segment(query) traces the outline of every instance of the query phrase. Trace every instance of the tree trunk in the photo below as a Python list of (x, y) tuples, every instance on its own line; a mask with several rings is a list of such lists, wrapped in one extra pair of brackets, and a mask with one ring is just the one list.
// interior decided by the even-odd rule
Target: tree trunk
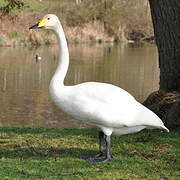
[(151, 11), (154, 28), (155, 37), (159, 54), (160, 78), (160, 90), (163, 90), (167, 92), (176, 91), (180, 91), (180, 0), (149, 0), (150, 4)]
[(167, 127), (172, 128), (180, 129), (180, 0), (149, 0), (151, 11), (152, 19), (154, 27), (154, 33), (159, 55), (160, 79), (160, 87), (159, 91), (153, 93), (145, 100), (144, 105), (146, 106), (157, 114), (163, 121)]

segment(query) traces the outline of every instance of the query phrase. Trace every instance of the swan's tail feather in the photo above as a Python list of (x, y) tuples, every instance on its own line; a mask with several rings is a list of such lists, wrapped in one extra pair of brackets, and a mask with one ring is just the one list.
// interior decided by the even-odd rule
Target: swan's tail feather
[(165, 126), (162, 120), (153, 112), (149, 109), (144, 106), (141, 106), (142, 111), (141, 111), (139, 119), (141, 119), (141, 122), (148, 126), (156, 128), (166, 130), (164, 131), (169, 132), (169, 129), (165, 127)]
[(161, 129), (166, 130), (164, 131), (169, 132), (169, 129), (164, 126), (161, 126)]

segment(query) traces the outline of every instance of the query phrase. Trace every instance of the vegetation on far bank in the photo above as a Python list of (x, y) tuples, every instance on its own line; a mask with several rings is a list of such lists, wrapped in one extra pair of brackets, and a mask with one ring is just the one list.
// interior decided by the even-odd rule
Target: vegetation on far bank
[(93, 164), (79, 158), (80, 154), (93, 154), (97, 152), (98, 148), (98, 141), (97, 137), (98, 133), (96, 129), (88, 128), (59, 128), (51, 127), (47, 128), (41, 127), (16, 127), (0, 126), (0, 173), (2, 179), (73, 179), (119, 179), (128, 180), (139, 179), (150, 180), (154, 179), (169, 180), (178, 180), (180, 176), (180, 155), (179, 150), (180, 132), (173, 132), (167, 133), (154, 130), (150, 131), (146, 130), (132, 135), (126, 135), (119, 137), (112, 136), (112, 144), (114, 159), (110, 162)]
[(151, 40), (153, 36), (153, 31), (148, 2), (141, 0), (134, 1), (134, 0), (127, 1), (123, 0), (110, 0), (106, 1), (102, 0), (85, 0), (80, 3), (74, 0), (69, 1), (61, 0), (43, 0), (39, 1), (35, 0), (18, 0), (19, 2), (23, 2), (22, 6), (13, 8), (7, 13), (3, 13), (3, 8), (7, 6), (8, 0), (4, 0), (0, 2), (1, 11), (0, 38), (0, 45), (5, 45), (28, 44), (29, 42), (32, 44), (44, 44), (55, 43), (55, 38), (49, 33), (42, 33), (29, 31), (28, 27), (34, 23), (45, 14), (50, 13), (57, 14), (60, 18), (66, 33), (67, 38), (69, 42), (103, 42), (126, 41), (131, 40), (136, 41)]

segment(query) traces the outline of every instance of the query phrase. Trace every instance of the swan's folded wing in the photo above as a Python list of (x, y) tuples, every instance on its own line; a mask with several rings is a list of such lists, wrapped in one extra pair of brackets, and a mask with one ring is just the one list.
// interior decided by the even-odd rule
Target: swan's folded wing
[(135, 100), (134, 97), (124, 90), (116, 86), (104, 83), (91, 83), (85, 83), (74, 86), (69, 87), (68, 86), (69, 90), (65, 92), (69, 92), (69, 98), (71, 101), (71, 111), (73, 111), (73, 116), (93, 124), (102, 126), (117, 128), (125, 126), (138, 126), (142, 125), (151, 127), (162, 127), (164, 126), (160, 118), (151, 111)]
[(87, 121), (91, 123), (102, 124), (113, 127), (116, 126), (125, 126), (127, 121), (137, 114), (138, 110), (135, 107), (137, 102), (134, 97), (124, 90), (118, 87), (109, 84), (101, 83), (85, 83), (74, 86), (67, 87), (65, 98), (68, 97), (67, 101), (65, 102), (67, 108), (66, 112), (79, 119)]

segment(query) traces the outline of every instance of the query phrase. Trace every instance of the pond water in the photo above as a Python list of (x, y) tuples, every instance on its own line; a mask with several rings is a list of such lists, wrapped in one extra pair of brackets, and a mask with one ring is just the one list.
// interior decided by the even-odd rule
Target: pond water
[[(20, 125), (43, 126), (58, 126), (73, 127), (86, 126), (66, 115), (53, 104), (48, 94), (48, 88), (50, 80), (56, 67), (57, 59), (57, 46), (53, 46), (44, 46), (37, 48), (29, 48), (19, 47), (15, 48), (5, 47), (0, 47), (0, 123), (4, 125)], [(137, 100), (141, 102), (153, 91), (158, 90), (159, 78), (159, 74), (157, 48), (153, 45), (147, 45), (139, 46), (132, 44), (120, 44), (116, 45), (106, 44), (102, 44), (90, 45), (83, 44), (79, 45), (69, 45), (70, 55), (70, 65), (65, 82), (66, 85), (70, 85), (88, 81), (97, 81), (110, 83), (119, 86), (132, 94)], [(36, 62), (35, 55), (41, 56), (42, 60)]]

